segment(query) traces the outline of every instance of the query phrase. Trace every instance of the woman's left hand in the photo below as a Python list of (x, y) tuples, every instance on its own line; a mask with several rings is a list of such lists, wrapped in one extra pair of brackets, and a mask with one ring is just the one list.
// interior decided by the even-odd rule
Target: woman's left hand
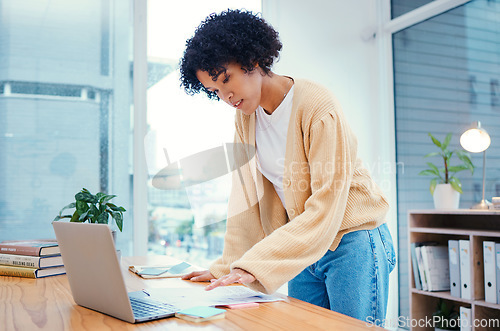
[(241, 269), (233, 269), (230, 273), (216, 280), (212, 280), (212, 283), (205, 288), (206, 291), (211, 290), (217, 287), (229, 285), (235, 283), (239, 283), (244, 285), (249, 284), (257, 279), (251, 274)]

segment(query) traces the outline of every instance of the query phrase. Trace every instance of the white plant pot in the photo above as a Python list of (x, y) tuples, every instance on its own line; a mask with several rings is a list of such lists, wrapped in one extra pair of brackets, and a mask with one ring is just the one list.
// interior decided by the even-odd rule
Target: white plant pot
[(460, 193), (453, 189), (452, 184), (437, 184), (433, 196), (435, 209), (459, 209)]

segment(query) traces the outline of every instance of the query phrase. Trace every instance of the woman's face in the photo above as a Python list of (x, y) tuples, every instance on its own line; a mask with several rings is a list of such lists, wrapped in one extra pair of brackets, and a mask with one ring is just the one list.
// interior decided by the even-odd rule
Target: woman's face
[(201, 83), (207, 90), (215, 92), (219, 98), (231, 106), (241, 110), (244, 114), (249, 115), (255, 112), (261, 101), (261, 96), (263, 75), (262, 70), (258, 67), (251, 71), (247, 71), (241, 68), (239, 64), (235, 63), (231, 63), (225, 66), (226, 70), (219, 75), (216, 80), (205, 71), (197, 71), (196, 76)]

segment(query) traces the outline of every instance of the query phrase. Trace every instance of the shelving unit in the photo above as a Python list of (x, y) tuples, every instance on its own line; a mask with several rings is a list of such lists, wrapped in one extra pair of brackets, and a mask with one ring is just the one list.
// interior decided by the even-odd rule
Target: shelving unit
[[(492, 326), (493, 321), (487, 325), (490, 319), (495, 319), (500, 322), (500, 304), (485, 303), (484, 296), (483, 241), (490, 240), (500, 242), (500, 211), (481, 211), (460, 209), (447, 211), (435, 210), (411, 210), (408, 215), (409, 243), (428, 241), (435, 241), (442, 245), (448, 246), (448, 240), (470, 240), (471, 245), (470, 264), (473, 269), (471, 273), (471, 286), (472, 300), (451, 296), (450, 291), (434, 292), (425, 291), (416, 289), (412, 269), (411, 256), (409, 256), (410, 294), (410, 318), (412, 322), (431, 319), (434, 311), (440, 298), (452, 303), (456, 306), (463, 306), (471, 308), (472, 319), (477, 321), (478, 326), (474, 326), (472, 330), (500, 330), (499, 326)], [(435, 330), (429, 326), (411, 328), (415, 330)]]

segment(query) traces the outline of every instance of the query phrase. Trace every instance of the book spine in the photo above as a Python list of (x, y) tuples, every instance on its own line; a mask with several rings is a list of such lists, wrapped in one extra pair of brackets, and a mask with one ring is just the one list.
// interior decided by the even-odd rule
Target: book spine
[(446, 246), (427, 246), (427, 252), (429, 271), (432, 286), (431, 291), (446, 291), (450, 290), (449, 267), (448, 250)]
[(30, 268), (18, 267), (12, 266), (8, 266), (0, 265), (0, 275), (3, 276), (12, 276), (19, 277), (32, 278), (36, 278), (36, 269)]
[(30, 256), (40, 256), (40, 253), (41, 247), (15, 246), (17, 245), (4, 245), (0, 244), (0, 253), (3, 254), (25, 255)]
[(428, 290), (426, 277), (424, 268), (423, 264), (421, 251), (422, 247), (418, 247), (418, 245), (416, 248), (417, 262), (420, 275), (420, 277), (422, 288), (424, 291)]
[(9, 254), (0, 254), (0, 265), (7, 265), (23, 267), (40, 268), (40, 258), (38, 257), (32, 256), (28, 256)]
[(422, 246), (421, 248), (421, 252), (423, 265), (425, 277), (426, 278), (427, 288), (428, 292), (433, 290), (433, 286), (431, 276), (429, 264), (429, 257), (427, 247), (429, 246)]
[(411, 249), (412, 266), (413, 274), (414, 274), (415, 288), (419, 290), (422, 290), (422, 288), (419, 271), (418, 268), (417, 258), (415, 248), (416, 250), (416, 243), (411, 243), (410, 249)]

